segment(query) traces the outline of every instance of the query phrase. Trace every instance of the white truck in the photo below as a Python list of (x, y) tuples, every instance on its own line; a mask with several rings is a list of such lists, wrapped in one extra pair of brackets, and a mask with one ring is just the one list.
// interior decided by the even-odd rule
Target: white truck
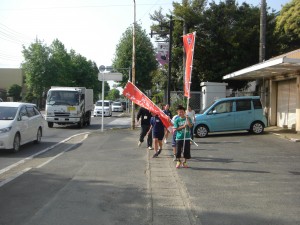
[(93, 89), (87, 89), (84, 87), (59, 87), (53, 86), (47, 93), (45, 118), (48, 123), (48, 127), (51, 128), (53, 127), (54, 123), (61, 125), (70, 124), (77, 124), (80, 129), (85, 125), (90, 125), (91, 119), (91, 115), (94, 107), (93, 102)]

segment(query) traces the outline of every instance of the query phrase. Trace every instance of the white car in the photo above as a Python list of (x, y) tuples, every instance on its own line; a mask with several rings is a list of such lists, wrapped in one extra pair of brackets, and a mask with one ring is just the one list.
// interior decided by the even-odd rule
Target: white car
[(13, 153), (19, 151), (21, 145), (33, 141), (37, 143), (41, 141), (44, 123), (44, 119), (42, 115), (37, 108), (35, 104), (18, 102), (0, 102), (0, 149), (11, 149)]
[(115, 112), (123, 112), (123, 107), (121, 102), (113, 102), (112, 105), (112, 111)]
[(94, 117), (98, 116), (102, 116), (102, 110), (103, 110), (104, 114), (104, 116), (112, 116), (112, 109), (111, 102), (108, 100), (104, 100), (104, 104), (103, 105), (104, 105), (103, 109), (102, 108), (102, 100), (100, 100), (96, 102), (94, 110)]

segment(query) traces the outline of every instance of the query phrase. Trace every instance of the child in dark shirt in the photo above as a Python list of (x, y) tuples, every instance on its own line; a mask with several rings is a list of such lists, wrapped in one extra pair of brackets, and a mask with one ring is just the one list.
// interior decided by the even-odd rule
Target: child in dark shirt
[(154, 148), (155, 154), (154, 152), (153, 158), (157, 157), (161, 152), (162, 148), (162, 140), (164, 136), (164, 126), (162, 122), (158, 116), (153, 113), (152, 112), (152, 116), (150, 121), (150, 125), (151, 125), (149, 130), (148, 132), (148, 136), (152, 130), (152, 136), (154, 143)]

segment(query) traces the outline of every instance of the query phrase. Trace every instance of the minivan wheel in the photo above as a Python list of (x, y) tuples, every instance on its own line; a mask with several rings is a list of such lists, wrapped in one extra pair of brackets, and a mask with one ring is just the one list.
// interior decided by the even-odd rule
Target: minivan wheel
[(250, 129), (251, 133), (255, 134), (259, 134), (263, 133), (264, 129), (264, 126), (261, 122), (257, 121), (252, 124)]
[(196, 128), (196, 133), (195, 131), (196, 137), (203, 138), (207, 136), (208, 134), (208, 130), (207, 126), (203, 125), (198, 125)]
[(12, 152), (16, 153), (17, 152), (20, 150), (20, 144), (21, 138), (20, 140), (20, 135), (21, 134), (17, 133), (14, 138), (13, 145), (13, 147)]

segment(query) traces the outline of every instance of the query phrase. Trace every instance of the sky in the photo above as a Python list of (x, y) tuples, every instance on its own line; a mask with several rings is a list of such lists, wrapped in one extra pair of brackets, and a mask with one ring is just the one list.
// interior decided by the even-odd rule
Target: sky
[[(23, 44), (26, 48), (37, 39), (43, 41), (48, 47), (56, 38), (63, 43), (68, 52), (72, 49), (77, 53), (97, 63), (98, 66), (102, 65), (107, 66), (111, 65), (117, 45), (122, 35), (128, 27), (132, 26), (134, 19), (134, 5), (133, 0), (0, 0), (0, 68), (19, 68), (23, 59), (21, 51)], [(148, 16), (161, 7), (166, 14), (172, 7), (172, 0), (135, 0), (136, 4), (136, 21), (149, 33), (152, 22)], [(267, 0), (267, 5), (279, 12), (282, 6), (292, 0)], [(238, 0), (239, 4), (246, 2), (254, 6), (259, 6), (262, 0)]]

